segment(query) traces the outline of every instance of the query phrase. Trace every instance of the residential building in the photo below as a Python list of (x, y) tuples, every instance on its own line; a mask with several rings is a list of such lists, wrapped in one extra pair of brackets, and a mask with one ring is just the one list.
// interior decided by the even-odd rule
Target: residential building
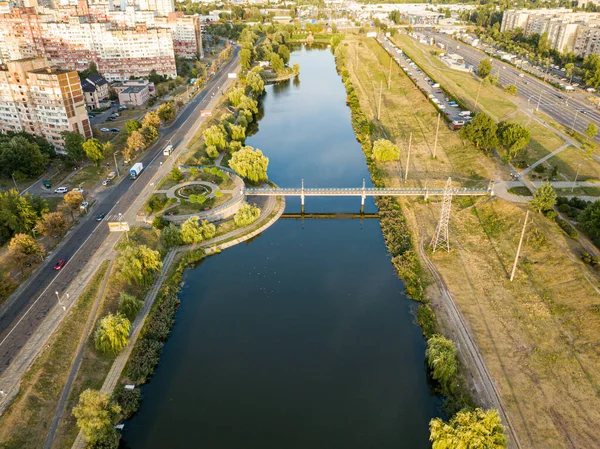
[(145, 105), (151, 97), (155, 95), (155, 88), (154, 83), (144, 80), (130, 80), (116, 84), (113, 87), (118, 95), (120, 105), (125, 105), (129, 107), (141, 107)]
[(148, 76), (153, 69), (159, 74), (172, 78), (176, 77), (176, 71), (173, 36), (172, 29), (153, 27), (138, 23), (134, 26), (121, 26), (108, 22), (91, 22), (87, 16), (75, 16), (59, 21), (56, 16), (38, 15), (33, 8), (16, 8), (7, 14), (0, 14), (0, 62), (38, 56), (46, 58), (50, 64), (77, 71), (85, 70), (91, 61), (96, 63), (98, 70), (110, 81), (124, 80), (133, 77)]
[(51, 67), (41, 58), (29, 58), (8, 62), (0, 66), (0, 131), (23, 131), (42, 136), (59, 149), (64, 148), (64, 141), (60, 133), (64, 131), (78, 132), (87, 139), (93, 136), (84, 100), (79, 77), (75, 71)]
[(546, 34), (549, 42), (553, 49), (561, 52), (572, 51), (579, 56), (584, 57), (599, 50), (594, 41), (595, 29), (600, 26), (600, 13), (574, 12), (568, 9), (560, 8), (558, 9), (519, 10), (504, 11), (501, 27), (501, 31), (507, 31), (521, 28), (525, 35), (538, 34)]
[(97, 109), (110, 105), (109, 96), (109, 85), (106, 79), (99, 75), (95, 74), (92, 74), (81, 83), (84, 96), (85, 104), (90, 110)]

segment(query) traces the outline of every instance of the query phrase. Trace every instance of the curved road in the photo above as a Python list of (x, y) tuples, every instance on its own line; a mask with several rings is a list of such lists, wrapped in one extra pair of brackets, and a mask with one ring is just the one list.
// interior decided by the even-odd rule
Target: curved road
[[(29, 280), (26, 286), (0, 308), (0, 374), (3, 373), (48, 313), (57, 303), (56, 290), (62, 296), (71, 283), (94, 255), (109, 234), (107, 223), (95, 221), (94, 214), (88, 214), (75, 230), (66, 235), (64, 242)], [(163, 160), (162, 150), (169, 139), (174, 146), (180, 143), (183, 137), (194, 124), (200, 109), (205, 108), (227, 78), (227, 73), (233, 71), (238, 63), (238, 48), (234, 48), (234, 55), (193, 99), (176, 119), (172, 125), (162, 130), (162, 136), (137, 160), (144, 164), (145, 169), (143, 175), (131, 182), (127, 177), (121, 179), (104, 198), (100, 199), (96, 209), (97, 213), (124, 213), (150, 180), (160, 165), (156, 162)], [(67, 259), (67, 264), (58, 273), (52, 268), (57, 259)]]

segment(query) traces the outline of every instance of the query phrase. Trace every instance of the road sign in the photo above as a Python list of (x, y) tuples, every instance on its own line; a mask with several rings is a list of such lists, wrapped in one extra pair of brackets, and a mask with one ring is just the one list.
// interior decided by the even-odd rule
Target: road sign
[(201, 117), (212, 117), (212, 111), (208, 110), (201, 110), (201, 114), (200, 112)]
[(129, 226), (128, 222), (108, 222), (109, 230), (111, 232), (121, 232), (125, 231), (125, 232), (129, 231)]

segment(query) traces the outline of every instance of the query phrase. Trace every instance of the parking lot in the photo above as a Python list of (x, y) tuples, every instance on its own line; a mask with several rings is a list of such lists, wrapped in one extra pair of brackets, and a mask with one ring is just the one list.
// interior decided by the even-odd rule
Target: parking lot
[(436, 81), (431, 79), (409, 58), (394, 44), (387, 37), (379, 36), (377, 39), (387, 52), (391, 55), (401, 68), (413, 81), (417, 86), (429, 99), (432, 103), (440, 112), (446, 116), (451, 123), (450, 127), (453, 129), (458, 129), (463, 126), (465, 122), (471, 119), (470, 111), (462, 111), (455, 99), (449, 96)]

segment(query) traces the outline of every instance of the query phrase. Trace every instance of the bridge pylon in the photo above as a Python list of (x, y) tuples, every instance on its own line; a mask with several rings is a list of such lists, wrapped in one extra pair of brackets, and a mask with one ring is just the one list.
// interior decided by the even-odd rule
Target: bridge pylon
[(436, 230), (431, 242), (432, 252), (435, 252), (438, 248), (442, 248), (449, 252), (450, 251), (449, 234), (449, 221), (451, 208), (452, 194), (451, 178), (449, 177), (445, 186), (442, 203), (440, 219), (436, 228)]
[(366, 195), (366, 186), (365, 179), (363, 179), (362, 189), (361, 202), (361, 214), (365, 213), (364, 212), (364, 210)]
[(304, 179), (302, 179), (301, 182), (301, 213), (304, 214), (305, 199), (304, 190)]

